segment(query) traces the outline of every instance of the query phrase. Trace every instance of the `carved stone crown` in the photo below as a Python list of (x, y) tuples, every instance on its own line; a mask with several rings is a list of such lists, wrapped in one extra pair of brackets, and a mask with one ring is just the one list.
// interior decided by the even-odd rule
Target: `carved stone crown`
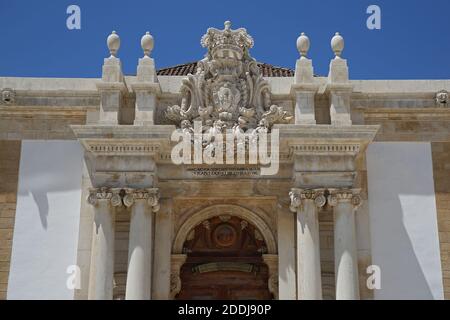
[(231, 24), (228, 20), (223, 31), (211, 27), (202, 38), (201, 44), (209, 50), (206, 57), (197, 63), (197, 71), (195, 75), (190, 74), (182, 80), (181, 93), (181, 104), (167, 107), (166, 117), (177, 125), (181, 130), (192, 133), (194, 120), (202, 123), (203, 132), (212, 135), (216, 133), (224, 133), (226, 129), (232, 129), (235, 134), (245, 133), (251, 128), (251, 132), (269, 131), (274, 123), (288, 123), (293, 118), (279, 106), (271, 104), (271, 96), (269, 84), (263, 78), (260, 70), (255, 60), (249, 56), (248, 49), (253, 46), (253, 40), (243, 28), (231, 30)]
[(237, 59), (241, 59), (244, 53), (249, 49), (253, 47), (254, 43), (253, 39), (243, 27), (236, 30), (231, 30), (231, 21), (226, 21), (224, 24), (225, 27), (222, 31), (215, 28), (209, 28), (206, 33), (201, 39), (201, 46), (206, 47), (213, 57), (223, 58), (224, 57), (230, 56)]

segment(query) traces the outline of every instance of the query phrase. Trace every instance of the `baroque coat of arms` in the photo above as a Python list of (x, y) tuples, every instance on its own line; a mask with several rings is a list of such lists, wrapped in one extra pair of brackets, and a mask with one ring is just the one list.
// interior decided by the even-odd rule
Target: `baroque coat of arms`
[(187, 75), (182, 81), (180, 105), (168, 106), (165, 116), (181, 129), (192, 133), (194, 120), (202, 123), (203, 132), (210, 132), (225, 133), (225, 129), (232, 129), (235, 134), (246, 133), (269, 132), (274, 123), (289, 123), (293, 117), (281, 107), (271, 103), (271, 96), (269, 84), (263, 77), (255, 59), (250, 56), (249, 49), (253, 47), (254, 41), (243, 27), (232, 31), (230, 22), (226, 20), (224, 29), (209, 28), (201, 40), (201, 45), (208, 49), (205, 58), (198, 62), (196, 73)]

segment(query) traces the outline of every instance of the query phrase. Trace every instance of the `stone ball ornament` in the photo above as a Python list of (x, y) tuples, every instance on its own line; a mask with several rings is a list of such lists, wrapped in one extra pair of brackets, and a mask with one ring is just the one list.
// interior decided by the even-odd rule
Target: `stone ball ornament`
[(300, 36), (297, 39), (297, 43), (296, 41), (297, 48), (302, 58), (306, 58), (310, 47), (310, 41), (308, 37), (306, 36), (304, 32), (302, 32)]
[(150, 56), (152, 49), (153, 51), (154, 45), (154, 39), (151, 34), (147, 31), (145, 35), (141, 38), (141, 46), (144, 52), (145, 57), (146, 56)]
[(107, 41), (107, 45), (110, 52), (111, 56), (116, 56), (118, 51), (120, 47), (120, 38), (116, 31), (112, 31), (112, 33), (108, 36)]
[(340, 58), (345, 45), (344, 40), (344, 39), (337, 31), (331, 40), (331, 47), (336, 57), (336, 58)]

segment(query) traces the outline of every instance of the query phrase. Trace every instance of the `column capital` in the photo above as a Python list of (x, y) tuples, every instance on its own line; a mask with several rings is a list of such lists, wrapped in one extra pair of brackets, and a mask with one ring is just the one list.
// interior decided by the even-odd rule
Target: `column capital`
[(125, 188), (125, 194), (123, 197), (123, 201), (126, 207), (130, 207), (137, 201), (142, 200), (146, 201), (149, 206), (151, 207), (153, 212), (159, 211), (160, 206), (159, 202), (160, 196), (159, 192), (159, 188), (147, 188), (143, 189)]
[(351, 203), (355, 208), (359, 207), (362, 201), (360, 195), (361, 189), (357, 188), (359, 189), (329, 189), (329, 194), (327, 199), (329, 205), (334, 206), (341, 202), (351, 202)]
[(92, 205), (97, 205), (99, 201), (106, 201), (110, 202), (111, 205), (115, 207), (120, 206), (122, 205), (122, 201), (120, 193), (121, 189), (119, 188), (115, 188), (102, 187), (98, 188), (90, 188), (89, 190), (89, 194), (87, 198), (87, 202)]
[(291, 188), (289, 195), (291, 200), (290, 209), (292, 212), (296, 212), (300, 208), (303, 201), (313, 201), (318, 208), (322, 207), (326, 204), (325, 189), (321, 188), (311, 189)]

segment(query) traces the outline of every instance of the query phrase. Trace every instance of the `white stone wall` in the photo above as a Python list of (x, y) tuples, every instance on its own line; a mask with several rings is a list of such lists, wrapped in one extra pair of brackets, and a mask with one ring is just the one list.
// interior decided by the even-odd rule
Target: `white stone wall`
[(436, 204), (434, 188), (431, 152), (430, 143), (401, 142), (380, 142), (370, 144), (367, 153), (368, 183), (370, 221), (371, 231), (372, 263), (381, 267), (381, 289), (374, 292), (375, 299), (443, 299), (443, 289), (436, 212)]
[(22, 142), (18, 189), (18, 194), (11, 262), (11, 268), (8, 287), (7, 299), (74, 299), (74, 290), (68, 288), (67, 283), (71, 274), (67, 273), (68, 267), (76, 264), (80, 215), (82, 164), (83, 154), (82, 149), (77, 141), (43, 141), (36, 140)]

